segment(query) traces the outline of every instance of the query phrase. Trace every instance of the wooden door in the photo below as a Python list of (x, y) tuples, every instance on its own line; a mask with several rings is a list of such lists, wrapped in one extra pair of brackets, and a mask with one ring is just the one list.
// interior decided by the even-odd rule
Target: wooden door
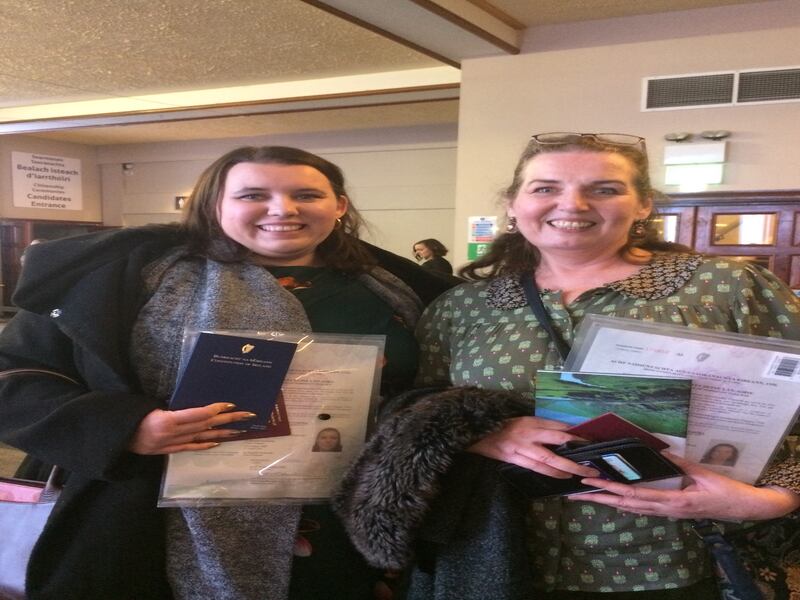
[[(800, 290), (800, 190), (781, 191), (717, 192), (673, 195), (665, 205), (668, 210), (677, 211), (691, 206), (695, 211), (693, 248), (700, 252), (717, 255), (739, 257), (759, 263), (768, 268), (795, 290)], [(659, 204), (659, 211), (665, 210)]]
[(699, 208), (697, 214), (695, 247), (699, 252), (727, 256), (734, 256), (756, 262), (766, 267), (793, 287), (800, 287), (800, 280), (790, 281), (792, 263), (797, 263), (800, 252), (796, 237), (796, 224), (800, 218), (800, 208), (788, 205), (761, 204), (738, 207), (734, 206), (712, 206)]

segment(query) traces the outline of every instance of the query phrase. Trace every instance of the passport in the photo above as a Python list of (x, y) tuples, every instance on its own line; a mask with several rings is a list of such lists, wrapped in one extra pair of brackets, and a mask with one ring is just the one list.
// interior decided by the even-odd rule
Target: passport
[(577, 435), (593, 442), (604, 442), (613, 441), (625, 438), (637, 438), (645, 445), (655, 450), (661, 450), (669, 448), (668, 444), (644, 429), (613, 413), (606, 413), (565, 430), (569, 433)]
[(228, 424), (223, 427), (241, 430), (243, 434), (231, 440), (289, 435), (291, 431), (281, 389), (296, 349), (296, 343), (278, 341), (268, 338), (238, 336), (201, 332), (186, 363), (169, 403), (170, 409), (175, 410), (204, 406), (216, 402), (229, 402), (235, 404), (237, 411), (247, 411), (257, 414), (255, 418)]

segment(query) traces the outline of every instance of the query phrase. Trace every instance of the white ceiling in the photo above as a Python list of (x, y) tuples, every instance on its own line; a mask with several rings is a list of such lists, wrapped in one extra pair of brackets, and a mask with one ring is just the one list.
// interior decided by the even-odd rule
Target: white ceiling
[[(365, 0), (69, 0), (9, 0), (0, 3), (0, 131), (97, 145), (446, 123), (457, 122), (458, 71), (453, 66), (468, 56), (510, 53), (523, 27), (741, 3), (749, 0)], [(193, 117), (215, 116), (199, 125)]]

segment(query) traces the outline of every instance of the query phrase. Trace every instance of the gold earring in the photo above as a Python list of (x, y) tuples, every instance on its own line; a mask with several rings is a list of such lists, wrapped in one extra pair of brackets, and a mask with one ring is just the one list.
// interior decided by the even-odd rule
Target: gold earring
[(508, 221), (505, 227), (506, 233), (512, 234), (518, 231), (517, 225), (517, 221), (516, 217), (508, 216)]

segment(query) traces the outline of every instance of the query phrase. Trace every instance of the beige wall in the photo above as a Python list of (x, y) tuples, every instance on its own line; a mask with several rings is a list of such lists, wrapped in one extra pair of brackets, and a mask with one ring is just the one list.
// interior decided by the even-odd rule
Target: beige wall
[[(412, 244), (421, 238), (436, 237), (449, 247), (452, 243), (455, 200), (456, 129), (449, 126), (422, 127), (328, 134), (316, 134), (174, 143), (109, 146), (98, 148), (98, 157), (102, 177), (105, 223), (130, 226), (179, 220), (181, 214), (173, 208), (175, 195), (188, 195), (197, 177), (212, 161), (232, 148), (243, 145), (288, 145), (300, 147), (319, 154), (339, 165), (344, 170), (351, 199), (370, 225), (363, 238), (410, 259)], [(123, 174), (122, 163), (129, 163), (132, 167), (128, 174)]]
[(800, 2), (791, 0), (699, 11), (547, 27), (526, 32), (525, 55), (470, 60), (464, 64), (461, 90), (454, 259), (458, 263), (466, 261), (467, 218), (472, 215), (503, 214), (496, 202), (498, 190), (509, 182), (516, 160), (531, 133), (551, 131), (624, 132), (646, 136), (655, 186), (667, 192), (676, 190), (663, 187), (663, 134), (676, 131), (730, 130), (725, 179), (719, 190), (800, 189), (800, 103), (791, 103), (649, 112), (640, 111), (643, 77), (756, 68), (800, 66)]
[[(100, 177), (98, 172), (95, 148), (82, 145), (48, 141), (28, 136), (11, 135), (13, 136), (0, 136), (0, 218), (61, 220), (69, 221), (102, 222)], [(52, 155), (78, 159), (81, 161), (83, 206), (82, 210), (39, 209), (13, 206), (12, 172), (11, 156), (13, 151)]]

